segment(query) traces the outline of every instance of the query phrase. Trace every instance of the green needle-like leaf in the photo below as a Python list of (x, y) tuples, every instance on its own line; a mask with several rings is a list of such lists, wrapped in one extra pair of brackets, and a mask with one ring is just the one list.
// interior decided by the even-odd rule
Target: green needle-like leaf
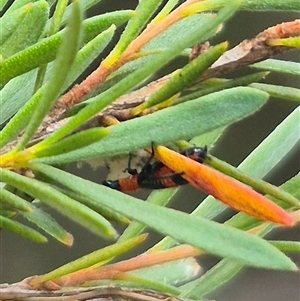
[[(152, 191), (152, 192), (147, 199), (147, 201), (161, 206), (165, 206), (181, 188), (177, 187), (175, 188), (156, 190)], [(226, 127), (223, 127), (203, 135), (201, 135), (191, 140), (191, 143), (195, 145), (207, 145), (209, 146), (214, 144), (220, 135), (220, 132), (224, 131)], [(146, 226), (134, 220), (125, 230), (119, 238), (119, 241), (133, 237), (143, 232)], [(190, 147), (187, 145), (182, 148)], [(152, 249), (156, 249), (155, 245)]]
[(65, 11), (68, 4), (68, 0), (58, 0), (57, 3), (52, 19), (52, 21), (51, 26), (49, 31), (49, 35), (52, 35), (58, 32), (61, 22), (62, 16), (63, 16)]
[(17, 188), (38, 199), (44, 203), (60, 212), (62, 214), (68, 217), (94, 233), (98, 235), (101, 235), (111, 239), (117, 239), (118, 234), (108, 221), (98, 214), (89, 208), (81, 204), (48, 185), (37, 180), (24, 177), (10, 171), (1, 169), (0, 172), (0, 180)]
[[(182, 296), (190, 298), (196, 297), (201, 297), (216, 289), (234, 277), (244, 266), (244, 265), (238, 262), (227, 259), (223, 259), (211, 269), (205, 273), (202, 277), (181, 287), (183, 292)], [(255, 219), (242, 213), (239, 213), (225, 223), (231, 226), (245, 230), (247, 230), (262, 223)], [(299, 186), (300, 174), (282, 185), (281, 187), (291, 194), (298, 198), (300, 197)], [(282, 251), (299, 251), (299, 242), (294, 242), (287, 243), (283, 242), (276, 245), (276, 242), (272, 242), (273, 245), (277, 247)], [(266, 225), (262, 231), (260, 236), (264, 236), (272, 230), (273, 226)]]
[(44, 145), (45, 148), (35, 153), (35, 157), (51, 156), (69, 152), (89, 145), (93, 143), (97, 142), (102, 139), (109, 134), (109, 130), (102, 128), (95, 128), (91, 129), (77, 133), (62, 140), (52, 145), (48, 146)]
[(0, 203), (1, 207), (5, 208), (8, 210), (13, 210), (32, 212), (32, 208), (31, 207), (26, 200), (25, 200), (11, 192), (4, 189), (5, 188), (0, 188)]
[(25, 147), (38, 128), (46, 114), (47, 114), (60, 93), (69, 71), (75, 59), (77, 52), (79, 43), (82, 18), (82, 13), (78, 1), (74, 1), (73, 6), (74, 7), (73, 14), (69, 21), (69, 25), (66, 30), (63, 42), (59, 50), (59, 52), (54, 65), (52, 76), (47, 85), (46, 93), (43, 94), (41, 99), (35, 110), (23, 136), (16, 147), (16, 150), (20, 150)]
[(206, 295), (215, 289), (234, 277), (244, 266), (241, 262), (233, 261), (227, 258), (225, 258), (218, 263), (212, 268), (204, 274), (201, 278), (186, 284), (180, 287), (181, 292), (181, 297), (186, 298), (200, 298)]
[(281, 252), (260, 238), (212, 221), (198, 217), (190, 216), (185, 213), (144, 202), (106, 187), (99, 185), (72, 175), (47, 165), (41, 164), (32, 164), (31, 168), (40, 172), (46, 175), (54, 180), (58, 179), (61, 184), (76, 192), (82, 193), (104, 205), (130, 218), (138, 221), (165, 235), (169, 235), (179, 242), (189, 244), (213, 254), (223, 257), (226, 257), (240, 261), (248, 265), (265, 268), (284, 270), (297, 270), (295, 264)]
[(234, 5), (229, 6), (220, 11), (218, 15), (199, 27), (195, 34), (184, 37), (176, 42), (169, 50), (157, 56), (156, 60), (140, 68), (106, 91), (97, 96), (94, 102), (93, 102), (83, 109), (75, 116), (69, 122), (47, 138), (41, 143), (52, 143), (62, 138), (72, 132), (85, 122), (120, 96), (127, 92), (164, 65), (186, 48), (199, 41), (199, 39), (205, 39), (215, 32), (215, 29), (223, 22), (232, 16), (236, 8), (236, 4), (234, 1)]
[(259, 89), (268, 93), (270, 96), (282, 99), (285, 99), (300, 102), (300, 89), (290, 87), (286, 87), (277, 85), (264, 84), (260, 83), (254, 83), (250, 85), (251, 87)]
[[(220, 286), (228, 281), (242, 269), (243, 265), (240, 263), (225, 259), (224, 259), (210, 270), (203, 276), (198, 280), (183, 286), (185, 292), (184, 295), (186, 297), (199, 296), (203, 296)], [(249, 229), (259, 224), (256, 220), (242, 213), (238, 213), (226, 223), (231, 226), (239, 228), (245, 230)], [(299, 197), (299, 189), (295, 188), (299, 186), (299, 175), (294, 178), (283, 184), (281, 188), (282, 188), (296, 197)], [(265, 235), (273, 228), (270, 225), (267, 225), (261, 235)], [(290, 247), (293, 249), (296, 245)], [(284, 251), (284, 245), (282, 251)]]
[[(82, 1), (82, 6), (84, 11), (86, 11), (90, 8), (101, 2), (103, 0), (84, 0), (86, 1)], [(65, 24), (70, 17), (72, 9), (72, 4), (70, 4), (66, 9), (64, 14), (62, 20), (61, 24)], [(48, 20), (51, 21), (51, 20), (52, 19)]]
[[(261, 178), (274, 168), (299, 140), (298, 124), (299, 120), (299, 107), (287, 117), (256, 149), (240, 164), (239, 168), (244, 172), (254, 177)], [(210, 196), (199, 205), (194, 214), (207, 217), (208, 218), (213, 218), (223, 211), (226, 207)], [(283, 144), (285, 147), (281, 148)]]
[(156, 10), (159, 6), (162, 0), (156, 0), (150, 1), (144, 0), (140, 0), (138, 5), (135, 10), (136, 14), (128, 23), (117, 44), (109, 55), (105, 60), (109, 62), (112, 60), (113, 61), (118, 58), (127, 47), (133, 39), (137, 37), (137, 36), (150, 18), (154, 14)]
[[(15, 113), (16, 114), (8, 123), (4, 129), (0, 133), (0, 146), (4, 145), (15, 137), (26, 127), (37, 104), (40, 100), (43, 94), (46, 93), (47, 86), (44, 86), (38, 90), (30, 100), (22, 108), (22, 105), (31, 97), (29, 92), (33, 89), (34, 81), (35, 80), (31, 71), (30, 74), (25, 74), (16, 78), (7, 84), (2, 91), (3, 102), (0, 101), (2, 112), (1, 117), (3, 118), (1, 122), (4, 122)], [(78, 53), (72, 68), (69, 73), (62, 90), (66, 89), (87, 67), (98, 55), (112, 38), (114, 31), (114, 25), (108, 29), (104, 31), (83, 47)], [(54, 65), (50, 65), (47, 70), (51, 71), (53, 66)], [(22, 88), (16, 88), (20, 86)]]
[(26, 238), (38, 243), (45, 243), (47, 242), (47, 238), (35, 230), (18, 222), (0, 215), (0, 224), (2, 229), (5, 229)]
[(296, 253), (300, 253), (300, 242), (298, 241), (269, 241), (269, 242), (283, 252), (289, 252)]
[[(289, 10), (289, 11), (293, 10), (298, 11), (299, 9), (299, 3), (296, 2), (298, 1), (290, 0), (243, 0), (245, 1), (241, 1), (240, 8), (242, 10), (268, 10), (266, 11), (275, 10)], [(216, 9), (228, 4), (228, 0), (217, 0), (216, 3)]]
[(262, 79), (263, 78), (269, 73), (267, 72), (257, 72), (259, 73), (249, 74), (251, 75), (242, 76), (238, 78), (230, 80), (218, 79), (210, 79), (203, 83), (204, 85), (208, 83), (207, 87), (203, 87), (200, 85), (198, 89), (194, 92), (188, 94), (181, 97), (175, 101), (176, 104), (187, 101), (193, 99), (201, 97), (208, 94), (212, 93), (239, 86), (247, 86)]
[[(295, 145), (299, 139), (298, 124), (299, 109), (297, 109), (287, 117), (264, 141), (240, 164), (239, 168), (244, 172), (252, 176), (259, 178), (263, 177), (279, 163), (282, 159)], [(192, 215), (204, 217), (211, 219), (218, 215), (228, 207), (216, 200), (212, 196), (208, 196), (194, 211)], [(169, 238), (165, 238), (154, 248), (160, 249), (164, 249), (174, 245), (175, 242)], [(300, 196), (296, 196), (294, 192), (291, 194), (300, 200)], [(282, 143), (286, 146), (283, 148), (281, 147)]]
[(296, 75), (300, 76), (300, 63), (296, 62), (278, 60), (274, 59), (269, 59), (255, 64), (250, 67), (271, 71)]
[(130, 273), (131, 274), (147, 278), (153, 280), (159, 281), (159, 282), (177, 286), (182, 282), (186, 282), (194, 278), (199, 273), (200, 267), (197, 262), (194, 258), (185, 258), (182, 259), (157, 265), (137, 270)]
[[(8, 81), (17, 76), (54, 60), (56, 57), (58, 49), (62, 42), (62, 40), (65, 30), (63, 30), (45, 39), (19, 52), (3, 61), (0, 70), (0, 87), (3, 87)], [(90, 18), (84, 21), (82, 25), (83, 31), (81, 44), (83, 44), (88, 42), (101, 32), (107, 29), (112, 25), (119, 26), (128, 20), (133, 15), (132, 11), (126, 10), (128, 11), (114, 12)]]
[(168, 15), (177, 4), (178, 4), (179, 0), (168, 0), (164, 7), (161, 9), (157, 15), (154, 20), (158, 20), (162, 19)]
[(99, 263), (104, 262), (122, 254), (135, 247), (144, 241), (147, 235), (142, 235), (131, 239), (111, 245), (99, 250), (95, 251), (76, 260), (60, 267), (50, 272), (39, 277), (39, 280), (43, 282), (55, 279), (83, 269), (88, 268), (94, 265)]
[(18, 26), (19, 26), (29, 10), (25, 7), (21, 8), (16, 10), (9, 14), (7, 12), (0, 18), (1, 26), (0, 45), (4, 44), (4, 43), (14, 32)]
[[(41, 0), (27, 6), (27, 13), (25, 17), (20, 24), (16, 29), (9, 37), (0, 47), (0, 52), (3, 58), (7, 58), (12, 55), (37, 42), (44, 30), (48, 17), (49, 11), (49, 7), (46, 1)], [(2, 24), (1, 29), (2, 31)]]
[(44, 230), (47, 233), (59, 241), (69, 246), (73, 245), (73, 236), (65, 230), (47, 213), (33, 205), (29, 206), (31, 207), (32, 212), (28, 213), (21, 213), (26, 219), (35, 224), (40, 228)]
[[(147, 202), (161, 206), (165, 206), (172, 198), (176, 193), (178, 190), (178, 188), (172, 188), (174, 189), (169, 189), (159, 190), (153, 191), (147, 199)], [(147, 226), (143, 224), (136, 221), (132, 221), (132, 223), (127, 227), (119, 238), (118, 241), (123, 241), (136, 236), (143, 232), (146, 227)]]
[(227, 47), (227, 43), (223, 43), (212, 48), (202, 55), (198, 57), (191, 62), (175, 73), (171, 79), (161, 88), (151, 95), (147, 101), (133, 110), (137, 113), (139, 113), (146, 109), (158, 104), (168, 99), (177, 93), (181, 91), (192, 83), (206, 70), (226, 51)]
[(110, 221), (115, 221), (121, 224), (127, 225), (131, 223), (131, 221), (125, 217), (118, 213), (112, 210), (111, 210), (104, 206), (87, 198), (86, 196), (75, 193), (72, 191), (66, 190), (62, 190), (63, 193), (73, 199), (85, 205), (101, 215), (105, 218)]
[[(258, 90), (244, 87), (239, 87), (215, 93), (157, 112), (153, 114), (127, 121), (119, 125), (110, 128), (111, 134), (100, 142), (67, 154), (63, 154), (53, 157), (38, 159), (42, 162), (50, 163), (69, 162), (100, 156), (109, 156), (127, 153), (133, 150), (149, 147), (152, 141), (161, 144), (182, 139), (190, 138), (230, 124), (253, 113), (261, 107), (267, 99), (268, 95)], [(176, 130), (174, 130), (174, 120), (176, 120)]]
[(7, 4), (8, 0), (0, 0), (0, 11), (2, 11), (6, 4)]

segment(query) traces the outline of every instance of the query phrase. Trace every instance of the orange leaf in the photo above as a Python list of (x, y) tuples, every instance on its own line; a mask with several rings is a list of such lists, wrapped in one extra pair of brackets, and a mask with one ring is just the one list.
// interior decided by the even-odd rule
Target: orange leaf
[(197, 188), (213, 196), (217, 199), (236, 210), (241, 211), (261, 220), (269, 221), (287, 226), (291, 226), (294, 225), (294, 221), (291, 215), (279, 206), (247, 186), (223, 174), (218, 171), (197, 162), (176, 152), (162, 146), (154, 146), (155, 154), (156, 158), (177, 173), (178, 173), (192, 185)]

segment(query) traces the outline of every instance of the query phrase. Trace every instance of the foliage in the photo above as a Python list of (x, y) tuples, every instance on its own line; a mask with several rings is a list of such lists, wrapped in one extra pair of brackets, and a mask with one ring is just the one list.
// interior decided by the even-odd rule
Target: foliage
[[(257, 83), (270, 72), (283, 72), (299, 76), (299, 63), (268, 59), (271, 55), (299, 47), (299, 29), (295, 31), (293, 22), (287, 24), (285, 30), (271, 29), (251, 41), (251, 59), (246, 62), (233, 56), (225, 42), (213, 47), (203, 46), (199, 48), (193, 46), (211, 39), (238, 9), (283, 10), (298, 10), (296, 1), (236, 1), (208, 0), (204, 1), (188, 0), (180, 5), (178, 1), (140, 0), (135, 11), (123, 10), (84, 19), (84, 11), (101, 1), (74, 1), (67, 6), (67, 1), (31, 1), (17, 0), (10, 6), (2, 17), (0, 83), (1, 87), (0, 144), (2, 148), (0, 158), (0, 227), (40, 243), (44, 243), (48, 240), (41, 232), (14, 220), (20, 215), (65, 245), (72, 245), (74, 238), (38, 205), (42, 202), (98, 235), (118, 242), (96, 251), (47, 274), (25, 280), (33, 288), (58, 289), (65, 286), (77, 286), (89, 281), (111, 280), (109, 285), (153, 289), (174, 296), (198, 300), (229, 280), (246, 265), (261, 268), (294, 271), (297, 267), (282, 251), (299, 250), (297, 242), (269, 242), (262, 238), (276, 226), (265, 221), (260, 221), (241, 212), (222, 224), (211, 220), (227, 208), (210, 195), (190, 214), (164, 207), (180, 189), (174, 188), (152, 192), (146, 202), (128, 195), (70, 174), (64, 168), (66, 163), (125, 154), (150, 147), (152, 142), (185, 148), (192, 144), (214, 146), (226, 128), (232, 124), (258, 111), (266, 102), (269, 95), (292, 101), (299, 101), (299, 90), (294, 88)], [(209, 155), (206, 164), (268, 195), (271, 200), (285, 209), (296, 223), (299, 206), (299, 173), (278, 188), (259, 180), (280, 163), (299, 140), (298, 125), (299, 110), (295, 109), (236, 169)], [(141, 233), (149, 227), (166, 237), (142, 255), (113, 264), (108, 262), (145, 241), (147, 235)], [(112, 40), (117, 27), (122, 27), (127, 22), (118, 42), (96, 70), (79, 85), (74, 85), (75, 81)], [(195, 263), (192, 258), (205, 252), (224, 258), (203, 276), (195, 279)], [(233, 79), (215, 78), (239, 66), (250, 65), (252, 70), (261, 69), (265, 71)], [(182, 68), (160, 79), (154, 79), (155, 73), (178, 57), (185, 58), (186, 62)], [(130, 224), (120, 237), (110, 220)], [(256, 45), (264, 46), (267, 54), (255, 53)], [(192, 48), (195, 56), (187, 60)], [(221, 62), (227, 56), (231, 56), (231, 61)], [(1, 1), (1, 8), (5, 7), (7, 1)], [(266, 220), (262, 212), (259, 218)], [(51, 9), (55, 13), (49, 17)]]

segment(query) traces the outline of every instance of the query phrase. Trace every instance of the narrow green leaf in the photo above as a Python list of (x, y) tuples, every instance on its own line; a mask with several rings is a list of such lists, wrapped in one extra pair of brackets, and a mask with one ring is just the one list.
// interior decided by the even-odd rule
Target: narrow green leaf
[(12, 193), (4, 188), (0, 188), (0, 204), (4, 206), (7, 209), (12, 210), (32, 212), (32, 209), (26, 200), (25, 200), (18, 196), (13, 193)]
[[(191, 298), (194, 296), (198, 296), (202, 297), (206, 295), (210, 292), (215, 290), (219, 287), (227, 282), (235, 276), (244, 266), (244, 265), (239, 262), (231, 261), (233, 260), (223, 259), (211, 269), (207, 272), (200, 278), (181, 287), (182, 288), (183, 296)], [(261, 224), (261, 222), (253, 218), (242, 213), (238, 213), (226, 222), (226, 224), (236, 228), (242, 229), (245, 231), (250, 229)], [(296, 197), (300, 198), (299, 184), (300, 182), (300, 174), (298, 175), (282, 185), (281, 184), (281, 188), (290, 193)], [(290, 248), (291, 251), (299, 248), (299, 244), (294, 244), (286, 245), (282, 244), (282, 248), (278, 245), (280, 251), (286, 251)], [(264, 228), (260, 234), (260, 236), (264, 236), (272, 230), (275, 226), (267, 224)], [(272, 244), (277, 247), (273, 242)]]
[(267, 92), (270, 96), (278, 98), (290, 100), (300, 102), (300, 89), (295, 88), (291, 87), (287, 87), (276, 85), (258, 83), (254, 83), (249, 86)]
[(65, 11), (68, 4), (68, 0), (58, 0), (53, 15), (51, 22), (51, 26), (49, 31), (49, 35), (52, 35), (58, 32), (61, 22), (62, 16), (63, 16)]
[(225, 258), (218, 263), (198, 279), (195, 280), (180, 287), (181, 292), (182, 292), (180, 296), (184, 298), (200, 298), (215, 290), (215, 289), (234, 277), (244, 266), (241, 262), (233, 261), (231, 259)]
[(24, 148), (36, 131), (58, 96), (62, 88), (68, 74), (69, 70), (73, 64), (77, 53), (80, 38), (82, 17), (82, 12), (78, 1), (75, 1), (73, 6), (74, 8), (72, 16), (69, 21), (69, 25), (66, 30), (63, 41), (54, 64), (52, 76), (46, 86), (47, 88), (47, 92), (43, 94), (40, 101), (37, 106), (35, 111), (31, 114), (31, 119), (22, 137), (16, 146), (16, 150), (20, 150)]
[[(147, 199), (147, 201), (157, 205), (164, 206), (169, 203), (169, 202), (177, 192), (182, 188), (178, 187), (176, 188), (157, 190), (152, 191), (152, 192)], [(214, 144), (219, 137), (221, 133), (225, 130), (225, 127), (218, 129), (213, 131), (206, 134), (201, 135), (192, 139), (190, 143), (197, 145), (206, 145), (210, 146)], [(119, 236), (119, 241), (133, 237), (143, 232), (146, 226), (134, 220), (124, 231), (120, 237)], [(153, 249), (160, 250), (159, 242)], [(189, 146), (185, 146), (186, 149)]]
[(38, 243), (45, 243), (47, 242), (47, 238), (35, 230), (22, 224), (18, 222), (0, 215), (0, 223), (1, 229), (5, 229), (26, 238)]
[(105, 60), (110, 64), (112, 59), (113, 63), (122, 53), (127, 47), (137, 36), (141, 31), (147, 23), (148, 21), (158, 8), (162, 1), (163, 0), (156, 0), (150, 1), (144, 0), (140, 0), (138, 5), (135, 10), (135, 16), (129, 21), (118, 42), (112, 51)]
[(104, 128), (92, 128), (94, 129), (89, 129), (75, 134), (68, 137), (52, 145), (44, 145), (44, 148), (36, 152), (34, 156), (37, 157), (51, 156), (69, 152), (89, 145), (93, 143), (97, 142), (102, 139), (109, 134), (109, 130)]
[[(2, 132), (0, 132), (0, 147), (4, 145), (15, 137), (26, 127), (37, 104), (40, 100), (42, 96), (46, 91), (47, 87), (43, 87), (39, 89), (27, 104), (23, 106), (23, 105), (30, 97), (34, 84), (36, 71), (28, 73), (14, 79), (6, 85), (2, 91), (3, 98), (0, 101), (2, 122), (4, 122), (15, 113), (17, 114), (11, 119)], [(62, 90), (66, 89), (89, 65), (100, 53), (111, 39), (114, 32), (114, 28), (113, 26), (104, 31), (83, 47), (78, 53), (64, 85)], [(51, 64), (47, 70), (51, 72), (53, 64)]]
[(1, 12), (9, 0), (0, 0), (0, 10)]
[(178, 4), (179, 0), (169, 0), (161, 10), (160, 8), (160, 10), (156, 16), (155, 15), (155, 20), (159, 20), (164, 18), (171, 12), (174, 7)]
[(68, 197), (50, 186), (37, 180), (24, 177), (10, 171), (1, 169), (0, 176), (0, 180), (13, 186), (23, 191), (45, 203), (77, 223), (78, 223), (95, 234), (104, 236), (108, 238), (117, 238), (117, 233), (107, 220), (89, 208)]
[(251, 67), (261, 69), (277, 72), (281, 73), (285, 73), (295, 75), (300, 75), (300, 63), (296, 62), (278, 60), (274, 59), (269, 59), (264, 61), (251, 65)]
[[(199, 29), (199, 25), (206, 26), (205, 24), (213, 20), (216, 15), (211, 13), (210, 14), (204, 13), (199, 14), (193, 14), (186, 17), (180, 20), (152, 39), (142, 48), (142, 53), (147, 53), (163, 51), (170, 48), (170, 45), (176, 44), (179, 36), (181, 37), (185, 36), (187, 32), (195, 32)], [(212, 37), (217, 31), (218, 27), (215, 27), (215, 30), (211, 32)], [(186, 49), (181, 50), (185, 51)]]
[(42, 0), (34, 3), (30, 5), (28, 5), (27, 10), (28, 12), (18, 27), (0, 47), (0, 52), (3, 57), (6, 58), (20, 51), (37, 42), (44, 30), (46, 23), (48, 19), (49, 9), (47, 2)]
[(283, 252), (289, 252), (296, 253), (300, 253), (300, 242), (298, 241), (274, 241), (269, 240), (269, 244), (270, 243)]
[[(53, 157), (38, 159), (42, 162), (70, 162), (100, 156), (109, 156), (127, 153), (133, 150), (148, 147), (152, 141), (161, 144), (182, 139), (190, 138), (230, 124), (243, 118), (251, 114), (260, 108), (264, 104), (267, 99), (267, 94), (258, 90), (245, 87), (240, 87), (222, 91), (199, 98), (149, 115), (127, 121), (119, 125), (110, 128), (111, 134), (100, 142), (67, 154), (63, 154)], [(176, 132), (174, 129), (174, 120), (176, 120)], [(78, 115), (84, 110), (84, 108)]]
[[(147, 202), (161, 206), (165, 206), (173, 197), (177, 192), (179, 188), (173, 188), (171, 189), (167, 189), (163, 190), (153, 191), (147, 199)], [(145, 230), (146, 227), (147, 226), (137, 221), (132, 221), (130, 225), (127, 227), (119, 238), (118, 241), (123, 241), (136, 236), (140, 234)]]
[(13, 1), (13, 2), (10, 6), (7, 11), (8, 14), (9, 12), (9, 14), (15, 10), (22, 7), (23, 6), (27, 6), (25, 5), (38, 1), (36, 0), (32, 1), (28, 0), (16, 0), (18, 1)]
[(236, 229), (199, 217), (190, 216), (185, 213), (159, 206), (146, 202), (142, 202), (137, 199), (105, 187), (66, 173), (53, 167), (42, 164), (32, 164), (31, 168), (40, 172), (55, 180), (59, 179), (59, 183), (78, 193), (82, 193), (108, 207), (130, 218), (138, 221), (165, 235), (171, 236), (179, 242), (189, 244), (208, 252), (222, 257), (226, 257), (243, 262), (245, 264), (257, 267), (284, 270), (297, 270), (296, 266), (289, 258), (265, 241), (258, 237), (248, 234)]
[[(239, 167), (245, 172), (253, 176), (262, 177), (273, 168), (276, 164), (280, 162), (285, 155), (293, 148), (299, 139), (299, 133), (297, 127), (299, 119), (300, 108), (296, 108), (290, 115), (285, 118), (266, 139), (262, 141), (260, 145), (245, 159)], [(284, 145), (284, 149), (280, 146)]]
[[(261, 178), (264, 176), (282, 160), (282, 159), (295, 145), (299, 139), (298, 127), (299, 119), (299, 109), (297, 109), (287, 117), (256, 149), (240, 164), (239, 168), (244, 172), (254, 177)], [(193, 212), (192, 215), (204, 217), (211, 219), (218, 215), (227, 208), (226, 206), (209, 195)], [(163, 249), (170, 247), (176, 242), (170, 238), (165, 238), (154, 248)], [(293, 195), (300, 200), (300, 196), (290, 192)], [(280, 147), (285, 144), (284, 148)]]
[[(141, 51), (144, 54), (141, 57), (126, 64), (113, 73), (113, 77), (109, 79), (104, 83), (90, 95), (91, 97), (97, 95), (106, 90), (112, 86), (116, 85), (120, 80), (127, 76), (131, 73), (147, 64), (152, 64), (153, 61), (155, 61), (158, 54), (164, 51), (169, 51), (170, 46), (177, 42), (178, 38), (176, 37), (186, 35), (186, 31), (193, 32), (197, 32), (201, 26), (199, 25), (203, 25), (211, 19), (212, 19), (212, 14), (196, 14), (185, 18), (176, 23), (153, 39), (143, 47)], [(89, 99), (83, 103), (90, 103), (93, 99)], [(83, 105), (81, 103), (79, 106)]]
[(130, 224), (130, 220), (125, 217), (122, 215), (90, 199), (83, 195), (81, 195), (65, 189), (65, 190), (61, 191), (66, 195), (75, 200), (85, 205), (101, 215), (105, 218), (110, 221), (115, 221), (121, 224), (125, 224), (126, 225)]
[[(299, 139), (298, 125), (299, 123), (299, 114), (300, 110), (298, 107), (263, 141), (261, 143), (239, 166), (240, 170), (254, 177), (261, 178), (264, 176), (278, 164), (282, 159), (295, 145)], [(213, 218), (223, 211), (226, 207), (212, 197), (209, 196), (202, 202), (194, 212), (196, 216), (201, 216), (209, 218)], [(283, 144), (285, 147), (281, 148)]]
[(0, 208), (0, 215), (2, 215), (2, 216), (7, 218), (12, 219), (16, 216), (16, 212), (14, 211), (12, 211)]
[(5, 13), (0, 19), (1, 24), (0, 41), (0, 45), (1, 45), (6, 41), (8, 37), (12, 35), (16, 29), (21, 23), (27, 13), (27, 10), (25, 6), (21, 8), (14, 11), (10, 14)]
[[(209, 270), (200, 278), (193, 281), (182, 286), (181, 287), (182, 292), (182, 296), (190, 298), (193, 298), (193, 296), (202, 297), (215, 290), (233, 278), (245, 266), (239, 262), (224, 258), (213, 267)], [(265, 228), (269, 228), (261, 234), (264, 235), (273, 227), (269, 225)]]
[(43, 282), (55, 279), (83, 269), (88, 268), (94, 265), (111, 259), (122, 254), (135, 247), (144, 241), (147, 235), (142, 235), (137, 237), (136, 237), (123, 242), (116, 243), (114, 244), (93, 252), (69, 263), (62, 266), (50, 272), (39, 277), (39, 280)]
[[(242, 0), (239, 9), (244, 10), (261, 10), (265, 11), (276, 10), (284, 10), (289, 11), (293, 10), (298, 11), (299, 9), (299, 3), (296, 2), (298, 1), (290, 0), (244, 0), (243, 2)], [(228, 0), (217, 0), (216, 3), (216, 9), (228, 4)]]
[[(68, 4), (68, 0), (58, 0), (53, 14), (51, 26), (48, 32), (47, 31), (47, 36), (51, 36), (59, 31), (61, 19)], [(38, 72), (35, 84), (34, 91), (38, 90), (42, 85), (43, 83), (47, 68), (47, 64), (43, 64), (45, 65), (40, 66)]]
[(219, 128), (206, 133), (193, 138), (192, 140), (191, 138), (190, 144), (201, 146), (207, 145), (209, 149), (211, 149), (223, 133), (226, 129), (228, 127), (224, 126), (226, 127), (221, 127)]
[[(122, 287), (126, 287), (127, 286), (133, 288), (131, 287), (137, 288), (141, 287), (141, 288), (155, 291), (174, 296), (179, 296), (180, 292), (176, 287), (165, 283), (161, 281), (159, 281), (144, 277), (142, 273), (141, 274), (137, 276), (132, 273), (133, 272), (129, 273), (126, 273), (126, 274), (122, 276), (122, 281), (114, 281), (110, 282), (112, 286), (113, 285), (114, 285)], [(98, 282), (97, 280), (96, 285), (108, 285), (108, 281), (102, 281)]]
[[(176, 104), (187, 101), (193, 99), (201, 97), (205, 95), (231, 88), (239, 86), (246, 86), (258, 81), (265, 77), (268, 73), (266, 72), (260, 72), (256, 73), (240, 77), (230, 80), (219, 79), (215, 79), (207, 80), (207, 81), (202, 84), (204, 84), (208, 82), (209, 86), (207, 87), (202, 87), (202, 86), (196, 91), (188, 94), (181, 97), (177, 100), (175, 102)], [(210, 85), (211, 83), (212, 85), (211, 87)]]
[(109, 43), (113, 37), (115, 32), (116, 26), (113, 24), (105, 30), (104, 30), (98, 35), (90, 41), (78, 52), (74, 63), (69, 73), (65, 84), (63, 90), (70, 86), (86, 69), (99, 55)]
[(83, 21), (83, 41), (87, 42), (94, 38), (95, 36), (114, 25), (117, 27), (119, 27), (125, 23), (132, 18), (135, 14), (133, 10), (123, 10), (119, 11), (115, 11), (95, 16), (94, 16)]
[(24, 217), (31, 222), (35, 224), (40, 228), (44, 230), (47, 233), (59, 241), (69, 246), (73, 245), (73, 236), (61, 227), (49, 214), (33, 205), (30, 206), (32, 212), (28, 213), (21, 213), (23, 217)]
[[(82, 3), (83, 11), (87, 11), (90, 8), (101, 2), (103, 0), (84, 0), (86, 1), (82, 1)], [(64, 15), (63, 16), (61, 24), (65, 24), (69, 18), (71, 14), (72, 6), (72, 4), (70, 4), (65, 11)]]
[(227, 43), (222, 43), (210, 49), (202, 55), (198, 57), (185, 66), (179, 71), (177, 71), (167, 83), (162, 87), (154, 93), (142, 104), (134, 109), (135, 113), (139, 113), (145, 109), (149, 108), (158, 104), (168, 99), (188, 86), (192, 83), (206, 70), (226, 51), (227, 47)]
[[(31, 46), (2, 62), (0, 70), (0, 87), (2, 87), (11, 79), (19, 75), (29, 71), (42, 65), (48, 63), (56, 58), (58, 49), (62, 42), (62, 38), (66, 30), (63, 30)], [(92, 39), (101, 32), (109, 28), (113, 24), (119, 26), (128, 20), (132, 15), (132, 11), (127, 10), (127, 11), (109, 13), (102, 15), (93, 17), (88, 19), (83, 22), (83, 31), (82, 44), (86, 43)]]
[[(35, 110), (37, 105), (42, 97), (43, 94), (46, 93), (46, 86), (41, 87), (34, 95), (30, 101), (20, 109), (16, 115), (11, 119), (0, 133), (0, 146), (1, 148), (20, 134), (21, 131), (25, 128), (29, 121), (32, 116), (32, 112)], [(2, 120), (6, 121), (12, 113), (17, 111), (17, 109), (21, 104), (15, 107), (13, 102), (7, 102), (7, 106), (4, 107), (8, 109), (3, 111), (4, 119)], [(28, 74), (26, 74), (25, 77), (21, 76), (21, 81), (16, 79), (18, 84), (24, 83), (24, 84), (27, 89), (27, 93), (32, 91), (26, 84), (26, 78)], [(8, 88), (6, 91), (8, 91), (10, 83), (3, 89)], [(12, 90), (8, 92), (8, 96), (9, 94), (14, 90)], [(33, 71), (34, 75), (37, 72)]]
[(201, 268), (197, 262), (194, 258), (186, 258), (182, 259), (157, 265), (137, 270), (130, 273), (136, 276), (139, 276), (171, 285), (175, 285), (177, 286), (181, 283), (185, 283), (192, 279), (199, 274)]
[(175, 57), (183, 50), (187, 47), (199, 42), (199, 40), (205, 39), (223, 22), (232, 16), (236, 7), (235, 1), (234, 4), (220, 11), (218, 15), (203, 25), (192, 35), (188, 35), (177, 41), (175, 45), (170, 46), (169, 50), (157, 56), (156, 60), (140, 68), (122, 80), (117, 84), (106, 91), (97, 96), (96, 100), (83, 109), (75, 116), (69, 122), (47, 138), (41, 143), (52, 143), (62, 138), (72, 132), (120, 96), (127, 92)]

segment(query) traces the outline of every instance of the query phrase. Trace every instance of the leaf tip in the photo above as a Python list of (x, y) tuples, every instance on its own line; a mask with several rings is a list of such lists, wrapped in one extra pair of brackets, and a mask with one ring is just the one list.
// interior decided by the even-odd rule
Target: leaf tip
[(74, 239), (73, 235), (69, 233), (67, 233), (64, 238), (63, 241), (64, 244), (70, 247), (71, 246), (73, 245)]

